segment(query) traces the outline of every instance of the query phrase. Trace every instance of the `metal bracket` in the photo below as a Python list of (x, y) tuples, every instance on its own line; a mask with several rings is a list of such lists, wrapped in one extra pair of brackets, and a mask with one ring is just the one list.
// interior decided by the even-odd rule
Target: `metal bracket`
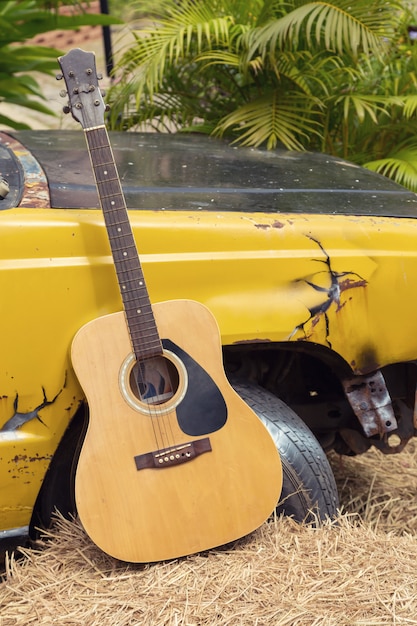
[(382, 373), (379, 370), (369, 375), (356, 376), (342, 381), (346, 396), (367, 437), (378, 435), (382, 436), (397, 429), (397, 421), (395, 417), (391, 399)]

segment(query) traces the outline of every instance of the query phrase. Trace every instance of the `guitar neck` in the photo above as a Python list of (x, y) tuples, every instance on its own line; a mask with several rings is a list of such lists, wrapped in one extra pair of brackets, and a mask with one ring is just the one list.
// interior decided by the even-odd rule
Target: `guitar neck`
[(161, 355), (163, 351), (161, 342), (152, 309), (149, 296), (129, 219), (125, 200), (105, 125), (84, 130), (105, 222), (128, 326), (133, 350), (137, 359), (143, 359)]

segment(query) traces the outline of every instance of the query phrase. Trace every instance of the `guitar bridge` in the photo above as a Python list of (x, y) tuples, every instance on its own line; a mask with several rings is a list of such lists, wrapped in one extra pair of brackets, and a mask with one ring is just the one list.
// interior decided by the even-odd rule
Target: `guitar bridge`
[(212, 450), (209, 437), (166, 448), (153, 451), (143, 454), (134, 457), (137, 470), (154, 468), (161, 469), (167, 467), (184, 463), (192, 460), (201, 454)]

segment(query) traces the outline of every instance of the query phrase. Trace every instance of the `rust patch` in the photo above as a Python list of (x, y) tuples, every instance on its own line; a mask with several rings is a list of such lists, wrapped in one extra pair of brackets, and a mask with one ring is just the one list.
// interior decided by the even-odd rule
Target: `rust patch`
[(255, 223), (254, 226), (259, 229), (266, 230), (270, 228), (275, 228), (280, 229), (285, 227), (284, 223), (277, 220), (271, 224), (265, 224)]
[(345, 278), (344, 280), (339, 282), (340, 290), (340, 292), (346, 291), (346, 290), (358, 287), (364, 287), (367, 285), (367, 281), (364, 279), (353, 280), (350, 278)]
[(14, 464), (29, 462), (27, 463), (32, 463), (36, 461), (49, 461), (52, 459), (52, 455), (48, 455), (42, 456), (37, 455), (30, 457), (31, 456), (20, 454), (22, 455), (17, 455), (10, 460), (10, 463), (16, 463)]
[(18, 141), (5, 133), (0, 132), (0, 141), (9, 147), (16, 156), (22, 165), (24, 176), (24, 187), (22, 197), (18, 207), (48, 208), (51, 207), (49, 189), (47, 179), (45, 174), (39, 163), (27, 149)]
[(397, 429), (398, 425), (395, 417), (391, 399), (382, 373), (378, 370), (372, 374), (365, 376), (356, 376), (342, 381), (346, 396), (354, 412), (361, 424), (366, 437), (370, 437), (376, 435), (382, 436)]

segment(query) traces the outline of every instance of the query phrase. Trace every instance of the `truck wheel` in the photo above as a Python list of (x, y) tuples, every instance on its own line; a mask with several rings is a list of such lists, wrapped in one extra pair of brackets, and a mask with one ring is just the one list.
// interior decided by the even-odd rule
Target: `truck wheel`
[(276, 396), (259, 386), (242, 380), (237, 381), (232, 379), (231, 383), (235, 390), (252, 409), (265, 425), (272, 437), (280, 454), (283, 468), (283, 485), (281, 497), (276, 509), (277, 513), (293, 517), (296, 521), (317, 524), (327, 518), (336, 516), (339, 503), (337, 489), (333, 473), (325, 453), (311, 431), (296, 413)]
[(81, 406), (77, 411), (64, 434), (52, 460), (35, 503), (30, 526), (30, 537), (35, 540), (39, 535), (39, 529), (50, 527), (53, 513), (57, 511), (67, 518), (75, 513), (75, 502), (73, 497), (75, 470), (80, 447), (85, 429), (86, 421), (85, 407)]

